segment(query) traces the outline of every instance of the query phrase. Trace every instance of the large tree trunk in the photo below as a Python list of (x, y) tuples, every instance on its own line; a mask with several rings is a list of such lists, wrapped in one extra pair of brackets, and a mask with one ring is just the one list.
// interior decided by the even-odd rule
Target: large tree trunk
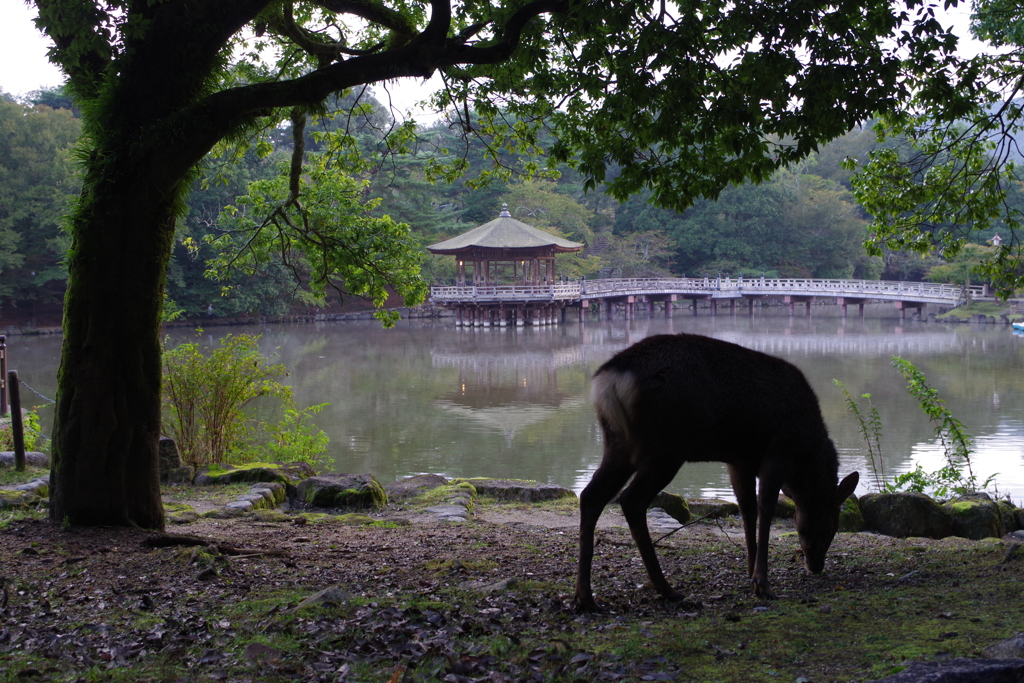
[(163, 528), (164, 518), (160, 495), (157, 447), (160, 427), (161, 348), (159, 330), (165, 277), (174, 228), (174, 191), (161, 191), (141, 163), (102, 162), (103, 150), (96, 151), (89, 165), (80, 205), (73, 218), (73, 245), (68, 257), (69, 275), (65, 304), (63, 344), (53, 442), (50, 515), (53, 522), (75, 525), (128, 525), (154, 529)]

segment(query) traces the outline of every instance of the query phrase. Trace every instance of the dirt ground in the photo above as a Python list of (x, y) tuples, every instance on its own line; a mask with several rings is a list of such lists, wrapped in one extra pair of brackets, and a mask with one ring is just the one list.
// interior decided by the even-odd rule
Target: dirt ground
[(839, 534), (821, 576), (805, 572), (790, 526), (778, 525), (771, 553), (771, 580), (781, 599), (768, 603), (755, 599), (746, 579), (744, 554), (735, 522), (695, 525), (659, 542), (659, 553), (667, 576), (688, 596), (686, 604), (666, 603), (648, 587), (636, 550), (616, 511), (606, 511), (599, 532), (594, 582), (603, 613), (578, 614), (571, 604), (576, 558), (576, 519), (571, 507), (482, 503), (468, 524), (439, 523), (411, 509), (386, 511), (372, 526), (206, 519), (168, 531), (202, 539), (210, 545), (151, 546), (152, 532), (113, 528), (63, 529), (34, 512), (0, 514), (0, 681), (452, 681), (859, 681), (880, 678), (912, 661), (979, 655), (984, 646), (1024, 629), (1024, 605), (1020, 591), (1024, 554), (1012, 542), (886, 538), (870, 534)]

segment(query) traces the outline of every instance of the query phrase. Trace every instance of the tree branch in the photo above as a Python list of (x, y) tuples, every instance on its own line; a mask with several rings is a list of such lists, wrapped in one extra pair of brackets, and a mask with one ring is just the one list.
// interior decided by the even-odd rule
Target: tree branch
[(378, 24), (392, 31), (396, 35), (391, 44), (397, 46), (406, 44), (416, 36), (417, 28), (408, 18), (401, 13), (373, 0), (314, 0), (314, 4), (332, 12), (357, 16), (373, 23)]

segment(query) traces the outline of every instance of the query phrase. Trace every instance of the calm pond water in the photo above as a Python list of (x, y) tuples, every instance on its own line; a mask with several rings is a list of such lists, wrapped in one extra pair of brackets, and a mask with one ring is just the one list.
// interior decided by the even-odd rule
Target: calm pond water
[[(883, 421), (884, 474), (904, 472), (919, 462), (930, 472), (942, 464), (942, 452), (931, 426), (889, 361), (899, 354), (919, 367), (976, 440), (975, 473), (983, 477), (997, 473), (998, 490), (1024, 500), (1024, 339), (1003, 326), (901, 323), (891, 306), (869, 306), (866, 318), (840, 318), (837, 307), (814, 307), (813, 316), (790, 318), (783, 307), (755, 315), (693, 316), (679, 312), (672, 320), (639, 318), (633, 321), (573, 323), (541, 328), (456, 328), (449, 322), (403, 322), (389, 331), (372, 322), (210, 328), (199, 337), (209, 345), (228, 333), (260, 333), (262, 348), (288, 367), (299, 405), (330, 402), (315, 422), (329, 434), (336, 472), (372, 472), (383, 482), (416, 473), (431, 472), (453, 477), (491, 476), (534, 479), (582, 490), (600, 461), (600, 433), (588, 401), (589, 377), (612, 354), (649, 335), (687, 331), (717, 337), (785, 358), (802, 369), (817, 392), (827, 424), (841, 454), (841, 473), (858, 468), (862, 475), (861, 493), (871, 490), (872, 476), (855, 419), (848, 412), (833, 379), (843, 380), (852, 394), (871, 393)], [(39, 394), (54, 396), (60, 337), (13, 337), (8, 340), (11, 367)], [(731, 496), (725, 467), (717, 462), (685, 465), (670, 490), (689, 496)], [(173, 331), (172, 341), (194, 338), (194, 332)]]

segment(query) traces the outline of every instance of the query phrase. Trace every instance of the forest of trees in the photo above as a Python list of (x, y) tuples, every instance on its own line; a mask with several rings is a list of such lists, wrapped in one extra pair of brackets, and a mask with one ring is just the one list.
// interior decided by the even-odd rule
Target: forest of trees
[[(447, 239), (494, 218), (505, 202), (516, 219), (588, 245), (583, 254), (562, 256), (561, 272), (570, 277), (730, 274), (802, 277), (964, 281), (971, 278), (970, 267), (988, 253), (986, 243), (1000, 226), (976, 236), (976, 245), (947, 262), (935, 256), (886, 250), (882, 258), (867, 256), (862, 243), (868, 238), (869, 217), (851, 194), (850, 174), (841, 164), (848, 157), (863, 159), (879, 144), (869, 126), (853, 130), (790, 170), (777, 171), (767, 182), (726, 187), (716, 201), (703, 199), (682, 213), (652, 205), (649, 190), (620, 203), (599, 191), (584, 192), (583, 177), (565, 164), (555, 173), (529, 175), (531, 156), (502, 158), (515, 173), (480, 186), (472, 182), (492, 164), (484, 141), (465, 142), (444, 119), (411, 131), (406, 150), (382, 150), (384, 134), (396, 125), (391, 113), (367, 91), (334, 102), (333, 112), (306, 121), (305, 145), (311, 155), (327, 150), (331, 133), (344, 125), (354, 131), (366, 163), (361, 174), (360, 198), (375, 216), (388, 216), (411, 227), (410, 237), (422, 246)], [(211, 156), (188, 198), (188, 212), (179, 220), (166, 288), (169, 310), (190, 317), (206, 316), (210, 304), (216, 317), (284, 314), (290, 310), (337, 306), (338, 294), (311, 292), (309, 268), (273, 252), (245, 262), (242, 268), (222, 269), (225, 260), (242, 263), (230, 245), (231, 211), (255, 181), (270, 182), (285, 173), (294, 147), (292, 130), (286, 125), (266, 134), (261, 143), (236, 154), (226, 148)], [(42, 90), (18, 100), (0, 91), (0, 228), (0, 315), (62, 301), (66, 277), (64, 255), (69, 243), (59, 219), (80, 186), (73, 157), (81, 122), (60, 90)], [(452, 259), (422, 253), (419, 272), (428, 283), (448, 281), (455, 275)], [(463, 159), (469, 164), (464, 178), (451, 183), (431, 178), (431, 167)]]

